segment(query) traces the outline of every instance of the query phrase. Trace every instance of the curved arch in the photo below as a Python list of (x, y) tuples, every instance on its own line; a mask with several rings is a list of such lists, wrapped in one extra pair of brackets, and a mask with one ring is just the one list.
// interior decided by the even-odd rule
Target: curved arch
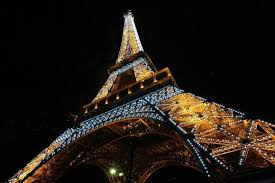
[[(103, 124), (103, 125), (99, 127), (89, 131), (90, 132), (83, 135), (79, 138), (76, 139), (70, 143), (67, 143), (69, 144), (63, 146), (60, 150), (64, 150), (64, 148), (66, 149), (70, 147), (72, 145), (79, 140), (84, 138), (89, 134), (93, 133), (94, 132), (110, 125), (112, 125), (116, 123), (125, 122), (129, 120), (138, 119), (140, 119), (140, 117), (134, 117), (130, 118), (126, 118), (111, 122)], [(172, 137), (174, 136), (170, 136), (166, 134), (157, 132), (152, 132), (156, 134), (161, 134), (168, 137), (174, 139), (175, 141), (176, 139)], [(41, 166), (46, 162), (42, 162), (44, 163), (40, 165), (36, 168), (35, 168), (33, 172), (30, 172), (30, 175), (36, 171)], [(144, 116), (144, 119), (146, 119), (160, 122), (162, 122), (156, 119), (151, 119), (147, 117), (145, 118)], [(185, 147), (188, 147), (188, 145), (182, 142), (181, 143), (185, 144)], [(196, 156), (192, 153), (192, 151), (188, 150), (194, 155), (192, 156)], [(170, 129), (173, 131), (175, 131), (172, 128)], [(180, 140), (178, 139), (176, 140), (178, 141)], [(29, 174), (28, 176), (25, 178), (28, 178)], [(25, 180), (27, 179), (22, 179)]]
[[(88, 135), (97, 131), (101, 129), (115, 124), (124, 122), (131, 123), (135, 123), (138, 121), (129, 121), (131, 120), (148, 119), (146, 120), (154, 121), (158, 123), (162, 123), (164, 122), (157, 119), (154, 119), (146, 117), (140, 118), (142, 117), (132, 117), (130, 118), (126, 118), (111, 122), (105, 124), (97, 128), (92, 130), (86, 134), (82, 136), (75, 141), (76, 142), (84, 138)], [(174, 136), (167, 133), (164, 133), (157, 130), (153, 131), (146, 132), (140, 133), (136, 133), (135, 135), (137, 134), (141, 134), (139, 135), (146, 134), (158, 134), (164, 136), (165, 136), (176, 141), (177, 142), (182, 143), (189, 152), (195, 157), (199, 154), (193, 154), (195, 153), (191, 150), (190, 149), (190, 144), (186, 143), (183, 140), (182, 142), (183, 137), (179, 135), (179, 134), (175, 129), (171, 128), (168, 126), (165, 127), (176, 134), (173, 135), (177, 134), (179, 138), (177, 138)], [(135, 134), (128, 134), (114, 139), (107, 143), (110, 144), (120, 140), (121, 139), (131, 136), (132, 136)], [(68, 145), (72, 145), (75, 143), (72, 143)], [(105, 143), (104, 145), (106, 145)]]
[[(109, 176), (104, 169), (100, 165), (96, 164), (83, 164), (73, 169), (65, 174), (57, 180), (58, 183), (73, 182), (94, 182), (103, 181), (107, 183), (110, 182), (110, 178)], [(93, 174), (90, 173), (92, 170)]]
[[(183, 145), (188, 152), (193, 156), (195, 155), (189, 150), (188, 146), (176, 132), (172, 129), (167, 127), (168, 126), (162, 127), (164, 126), (161, 127), (157, 125), (153, 126), (149, 126), (150, 130), (141, 132), (135, 132), (134, 130), (131, 134), (129, 130), (128, 133), (121, 134), (119, 137), (111, 139), (107, 142), (95, 148), (103, 148), (107, 146), (117, 142), (131, 136), (137, 136), (139, 137), (153, 134), (154, 135), (158, 135), (169, 138), (170, 139), (178, 143)], [(110, 123), (107, 124), (90, 132), (90, 133), (78, 139), (66, 147), (69, 148), (71, 144), (72, 145), (77, 144), (81, 146), (82, 145), (80, 141), (86, 138), (90, 138), (88, 136), (93, 133), (99, 130), (121, 122), (122, 123), (135, 123), (138, 121), (129, 121), (129, 117), (128, 119), (126, 119)], [(137, 120), (141, 119), (139, 118), (133, 118), (131, 119)], [(86, 148), (90, 150), (89, 146), (88, 148), (87, 146)], [(151, 120), (147, 118), (145, 118), (148, 120)], [(139, 122), (137, 123), (141, 123), (143, 122)], [(86, 147), (84, 146), (83, 146), (84, 148)], [(161, 121), (156, 121), (159, 122)]]
[[(193, 160), (195, 159), (189, 159), (185, 153), (182, 153), (182, 155), (177, 154), (171, 158), (171, 155), (159, 156), (156, 157), (150, 161), (149, 162), (150, 165), (154, 163), (154, 165), (156, 161), (161, 162), (168, 162), (173, 164), (182, 165), (186, 167), (188, 167), (200, 172), (204, 172), (200, 169), (202, 168)], [(146, 132), (141, 132), (143, 133), (138, 132), (133, 134), (129, 134), (122, 136), (118, 138), (113, 139), (112, 141), (108, 142), (108, 144), (116, 143), (116, 142), (128, 137), (139, 134), (146, 136), (145, 135), (155, 134), (167, 137), (172, 140), (184, 145), (184, 146), (186, 150), (189, 154), (189, 158), (191, 154), (191, 153), (185, 145), (186, 145), (182, 139), (180, 138), (176, 138), (175, 136), (167, 134), (167, 133), (159, 131), (150, 131)], [(94, 160), (98, 159), (106, 159), (105, 155), (100, 153), (99, 156), (93, 157)], [(91, 159), (88, 159), (84, 161), (91, 161)], [(169, 130), (174, 131), (173, 129), (169, 129)], [(106, 158), (109, 160), (112, 160), (110, 159)], [(105, 143), (103, 146), (106, 145)], [(166, 157), (166, 160), (162, 160), (165, 159)], [(167, 165), (162, 165), (164, 166), (168, 165), (166, 164)], [(153, 170), (152, 174), (154, 172)]]
[(178, 165), (194, 169), (200, 172), (203, 172), (199, 169), (194, 167), (194, 166), (187, 164), (190, 162), (186, 161), (182, 161), (181, 159), (166, 159), (168, 160), (163, 160), (156, 162), (148, 169), (142, 175), (139, 180), (139, 183), (145, 183), (148, 178), (155, 172), (160, 169), (166, 166), (173, 165)]
[[(131, 120), (146, 119), (153, 121), (153, 120), (157, 122), (162, 122), (159, 120), (146, 117), (128, 117), (130, 118), (125, 118), (115, 121), (111, 121), (113, 122), (106, 123), (94, 129), (93, 129), (87, 133), (78, 138), (77, 140), (79, 140), (92, 133), (101, 129), (109, 126), (112, 125), (119, 123), (126, 122), (131, 123), (135, 123), (139, 121), (129, 121)], [(139, 123), (141, 123), (140, 121)]]
[[(145, 118), (140, 118), (132, 117), (134, 118), (129, 118), (121, 119), (117, 121), (107, 123), (97, 128), (93, 129), (87, 133), (83, 135), (74, 141), (64, 146), (62, 150), (64, 150), (77, 143), (88, 136), (104, 128), (120, 123), (143, 123), (141, 122), (135, 121), (131, 121), (134, 120), (145, 119), (153, 122), (154, 121), (158, 123), (159, 123), (163, 122), (155, 119)], [(177, 138), (174, 136), (170, 134), (156, 130), (152, 131), (151, 131), (128, 134), (122, 136), (114, 139), (107, 143), (109, 144), (113, 143), (127, 137), (136, 135), (153, 134), (158, 134), (172, 139), (180, 143), (184, 144), (187, 149), (188, 147), (189, 146), (182, 141), (181, 142), (181, 137)], [(167, 131), (175, 132), (173, 129), (167, 128), (168, 129)], [(189, 149), (190, 153), (192, 153)], [(105, 145), (107, 144), (102, 144)]]
[[(148, 135), (154, 134), (156, 135), (160, 135), (168, 138), (179, 143), (180, 144), (182, 144), (191, 155), (192, 153), (192, 156), (194, 156), (191, 151), (187, 148), (185, 143), (179, 138), (177, 138), (171, 135), (167, 134), (163, 132), (154, 131), (150, 131), (141, 133), (140, 132), (135, 134), (129, 134), (116, 138), (111, 141), (107, 143), (102, 145), (101, 147), (105, 148), (102, 146), (107, 146), (121, 140), (134, 135), (138, 134), (143, 136)], [(198, 168), (198, 165), (195, 165), (197, 166), (193, 166), (195, 167), (201, 171), (202, 170)], [(195, 164), (193, 161), (192, 164)], [(101, 157), (96, 157), (99, 158)]]

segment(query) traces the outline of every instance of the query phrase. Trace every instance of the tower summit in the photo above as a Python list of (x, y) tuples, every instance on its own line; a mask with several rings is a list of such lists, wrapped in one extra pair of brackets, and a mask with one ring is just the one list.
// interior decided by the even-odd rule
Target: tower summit
[(115, 65), (109, 69), (110, 76), (105, 83), (92, 102), (93, 103), (125, 87), (138, 81), (144, 80), (145, 78), (153, 75), (156, 69), (149, 57), (144, 51), (134, 22), (134, 17), (132, 12), (129, 9), (124, 15), (124, 23), (121, 44), (117, 60)]
[(134, 17), (132, 12), (130, 11), (132, 10), (128, 10), (124, 15), (124, 23), (122, 39), (119, 54), (116, 63), (118, 63), (132, 55), (133, 55), (141, 51), (143, 51), (143, 49), (134, 21)]

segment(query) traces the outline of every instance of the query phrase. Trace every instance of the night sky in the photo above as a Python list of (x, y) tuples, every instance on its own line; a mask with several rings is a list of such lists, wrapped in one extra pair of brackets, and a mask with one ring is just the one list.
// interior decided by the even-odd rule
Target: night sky
[(158, 69), (169, 67), (179, 86), (186, 91), (241, 111), (251, 118), (258, 118), (275, 123), (274, 103), (275, 83), (274, 36), (271, 1), (257, 1), (249, 3), (237, 3), (204, 1), (186, 1), (169, 5), (167, 1), (155, 3), (143, 3), (135, 1), (128, 3), (112, 5), (108, 2), (96, 3), (88, 0), (68, 1), (31, 1), (11, 2), (0, 5), (1, 29), (0, 40), (1, 56), (0, 65), (1, 91), (0, 99), (1, 103), (0, 144), (0, 182), (6, 180), (20, 169), (60, 134), (69, 125), (68, 118), (69, 114), (76, 114), (83, 105), (91, 101), (107, 78), (107, 69), (114, 64), (117, 57), (121, 40), (123, 24), (123, 13), (130, 8), (134, 14), (139, 35), (144, 48)]

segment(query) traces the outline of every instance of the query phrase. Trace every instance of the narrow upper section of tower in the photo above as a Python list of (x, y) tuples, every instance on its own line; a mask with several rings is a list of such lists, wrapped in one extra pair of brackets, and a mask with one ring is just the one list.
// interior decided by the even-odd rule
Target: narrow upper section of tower
[(140, 41), (136, 28), (134, 21), (134, 18), (132, 13), (129, 9), (124, 15), (124, 23), (122, 40), (118, 57), (116, 63), (118, 63), (130, 56), (135, 54), (139, 52), (139, 51), (143, 51), (143, 48)]

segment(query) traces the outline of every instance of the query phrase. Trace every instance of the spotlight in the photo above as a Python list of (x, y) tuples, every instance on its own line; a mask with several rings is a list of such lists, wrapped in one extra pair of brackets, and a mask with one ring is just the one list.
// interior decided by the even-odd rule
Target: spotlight
[(116, 175), (116, 169), (112, 168), (110, 170), (110, 174), (114, 175), (115, 173)]
[(123, 173), (119, 173), (119, 176), (123, 176), (124, 174)]

